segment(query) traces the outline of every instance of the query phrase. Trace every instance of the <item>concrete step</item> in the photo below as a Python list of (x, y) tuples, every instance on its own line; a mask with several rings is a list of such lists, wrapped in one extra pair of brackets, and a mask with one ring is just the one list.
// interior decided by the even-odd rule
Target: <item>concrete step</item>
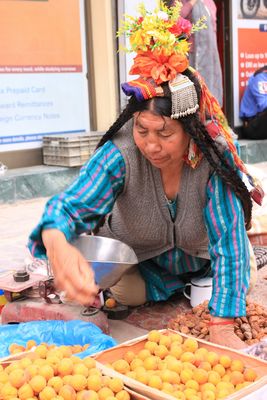
[(21, 200), (44, 197), (49, 197), (65, 189), (74, 179), (79, 174), (79, 167), (70, 168), (66, 167), (56, 167), (41, 165), (24, 168), (21, 168), (8, 170), (4, 175), (0, 175), (0, 204), (11, 203)]
[[(31, 167), (8, 170), (4, 175), (0, 175), (0, 204), (11, 203), (21, 200), (51, 196), (65, 189), (79, 173), (79, 167), (63, 167), (41, 165)], [(244, 162), (253, 164), (267, 161), (267, 140), (259, 140), (255, 141), (247, 140), (239, 140), (241, 151), (241, 157)]]
[(267, 161), (267, 140), (247, 140), (241, 139), (243, 140), (239, 140), (239, 142), (241, 150), (241, 156), (242, 160), (246, 163), (253, 164), (262, 162)]

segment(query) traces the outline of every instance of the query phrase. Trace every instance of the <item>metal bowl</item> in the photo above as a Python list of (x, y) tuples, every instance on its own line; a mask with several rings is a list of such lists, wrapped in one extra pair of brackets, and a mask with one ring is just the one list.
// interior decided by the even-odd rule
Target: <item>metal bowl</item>
[(95, 280), (101, 289), (106, 289), (113, 286), (121, 279), (122, 275), (134, 265), (139, 262), (133, 249), (121, 241), (109, 238), (97, 236), (79, 236), (72, 244), (79, 249), (88, 262), (90, 262), (95, 274)]

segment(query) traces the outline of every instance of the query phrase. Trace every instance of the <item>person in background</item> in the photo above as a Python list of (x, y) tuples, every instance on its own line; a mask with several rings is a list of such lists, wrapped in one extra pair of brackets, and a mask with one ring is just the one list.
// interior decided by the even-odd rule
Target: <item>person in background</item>
[[(217, 41), (217, 10), (215, 2), (212, 0), (181, 0), (183, 5), (181, 9), (181, 17), (188, 19), (191, 23), (195, 23), (200, 18), (205, 17), (207, 28), (197, 32), (194, 36), (190, 38), (191, 46), (189, 53), (189, 59), (190, 65), (196, 69), (204, 79), (209, 89), (222, 107), (223, 103), (223, 93), (222, 70), (219, 55)], [(174, 4), (176, 0), (166, 1), (169, 5)]]
[(242, 97), (240, 107), (240, 118), (242, 119), (243, 123), (242, 137), (246, 139), (257, 140), (267, 139), (267, 65), (266, 65), (256, 71), (250, 78), (247, 86)]
[[(120, 33), (129, 35), (130, 49), (136, 53), (130, 74), (140, 76), (121, 85), (129, 100), (128, 104), (100, 141), (94, 154), (82, 168), (79, 176), (67, 190), (48, 201), (41, 221), (30, 235), (29, 246), (34, 257), (48, 257), (53, 270), (56, 285), (70, 297), (84, 304), (92, 304), (98, 291), (92, 269), (80, 252), (72, 245), (72, 241), (83, 233), (93, 233), (99, 227), (98, 235), (119, 240), (132, 247), (139, 262), (110, 289), (115, 299), (121, 304), (136, 306), (151, 301), (164, 301), (178, 291), (182, 291), (186, 282), (195, 276), (212, 276), (213, 290), (209, 305), (211, 317), (210, 341), (236, 348), (245, 347), (242, 341), (234, 334), (234, 317), (246, 316), (246, 297), (251, 278), (249, 242), (246, 230), (250, 227), (252, 204), (256, 188), (237, 152), (233, 134), (217, 101), (212, 95), (198, 72), (188, 65), (188, 41), (192, 28), (191, 23), (179, 16), (179, 4), (169, 9), (161, 4), (161, 9), (156, 9), (152, 15), (141, 6), (141, 16), (127, 19)], [(242, 179), (246, 175), (252, 187), (249, 191)]]

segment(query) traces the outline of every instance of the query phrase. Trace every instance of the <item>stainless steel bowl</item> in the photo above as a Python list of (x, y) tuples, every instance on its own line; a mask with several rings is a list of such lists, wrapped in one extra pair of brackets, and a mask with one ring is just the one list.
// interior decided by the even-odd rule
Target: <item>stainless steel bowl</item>
[(90, 263), (95, 273), (95, 280), (101, 289), (106, 289), (116, 284), (125, 272), (129, 270), (132, 266), (138, 263), (136, 255), (132, 248), (121, 241), (109, 238), (97, 236), (79, 236), (72, 244), (79, 249), (88, 262)]

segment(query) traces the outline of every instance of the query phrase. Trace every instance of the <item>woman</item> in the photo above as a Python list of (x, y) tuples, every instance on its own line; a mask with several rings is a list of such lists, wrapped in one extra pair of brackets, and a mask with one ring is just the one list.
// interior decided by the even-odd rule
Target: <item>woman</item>
[(256, 140), (260, 140), (267, 139), (267, 133), (266, 129), (267, 123), (267, 64), (261, 68), (254, 72), (254, 74), (249, 78), (248, 85), (245, 89), (240, 105), (240, 117), (243, 121), (243, 138), (248, 139)]
[[(81, 170), (79, 178), (64, 192), (48, 201), (42, 220), (30, 236), (30, 248), (35, 256), (40, 257), (46, 254), (51, 264), (58, 287), (66, 291), (69, 296), (84, 304), (92, 304), (98, 290), (94, 282), (93, 272), (84, 258), (69, 242), (78, 235), (98, 229), (98, 235), (121, 239), (135, 250), (139, 263), (111, 289), (115, 298), (123, 304), (138, 305), (150, 300), (158, 301), (167, 299), (176, 291), (182, 289), (186, 280), (196, 274), (205, 275), (210, 273), (213, 278), (213, 292), (209, 307), (212, 318), (210, 337), (212, 341), (237, 348), (243, 347), (243, 343), (234, 335), (233, 318), (246, 315), (246, 296), (250, 279), (249, 245), (246, 229), (250, 225), (252, 205), (250, 195), (240, 176), (245, 172), (245, 168), (236, 151), (229, 128), (217, 103), (198, 74), (188, 66), (187, 58), (176, 57), (166, 59), (166, 48), (164, 52), (164, 61), (153, 58), (150, 51), (146, 55), (142, 44), (141, 58), (136, 57), (132, 70), (139, 71), (140, 78), (122, 85), (123, 90), (130, 98), (128, 105), (102, 139), (95, 154)], [(153, 19), (162, 27), (168, 21), (164, 10)], [(150, 77), (147, 62), (143, 63), (147, 55), (154, 69)], [(180, 20), (185, 34), (188, 30), (188, 25)], [(175, 21), (172, 32), (179, 32)]]

